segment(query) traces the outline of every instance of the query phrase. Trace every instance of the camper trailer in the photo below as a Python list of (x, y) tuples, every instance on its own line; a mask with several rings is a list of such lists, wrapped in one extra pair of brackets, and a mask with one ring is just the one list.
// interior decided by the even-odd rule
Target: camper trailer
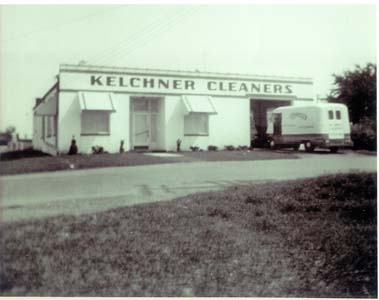
[(330, 149), (333, 152), (337, 152), (339, 148), (352, 146), (350, 134), (350, 127), (347, 107), (343, 104), (329, 103), (313, 104), (302, 106), (286, 106), (277, 108), (273, 110), (269, 120), (268, 128), (267, 132), (269, 137), (270, 148), (275, 149), (283, 147), (291, 147), (298, 151), (301, 144), (304, 144), (305, 150), (310, 153), (317, 147)]

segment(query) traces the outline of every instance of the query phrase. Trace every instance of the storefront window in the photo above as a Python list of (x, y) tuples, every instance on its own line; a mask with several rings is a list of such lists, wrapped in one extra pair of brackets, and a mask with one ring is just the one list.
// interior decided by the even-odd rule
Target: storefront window
[(191, 113), (193, 114), (186, 115), (184, 118), (184, 135), (209, 135), (209, 128), (208, 124), (209, 118), (209, 114), (195, 113)]
[(136, 111), (149, 111), (149, 101), (145, 99), (138, 99), (133, 101), (133, 110)]
[(45, 127), (47, 132), (46, 133), (46, 137), (49, 137), (56, 136), (56, 117), (54, 116), (46, 116), (44, 120), (45, 120), (46, 124)]
[(110, 113), (107, 111), (83, 111), (81, 117), (81, 134), (84, 135), (106, 135), (110, 134), (110, 130), (109, 121)]

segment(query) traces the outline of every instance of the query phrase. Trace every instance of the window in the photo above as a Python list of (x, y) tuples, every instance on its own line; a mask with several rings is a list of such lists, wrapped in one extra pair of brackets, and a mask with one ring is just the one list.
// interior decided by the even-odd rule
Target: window
[(208, 125), (209, 118), (209, 114), (195, 113), (193, 113), (188, 115), (184, 116), (184, 135), (209, 135), (209, 123)]
[(45, 137), (45, 116), (42, 116), (41, 119), (41, 139), (44, 139)]
[(82, 111), (81, 120), (81, 134), (84, 135), (109, 135), (110, 133), (110, 127), (109, 123), (110, 119), (110, 112), (108, 111)]
[(134, 111), (142, 111), (144, 112), (149, 111), (149, 101), (145, 99), (140, 99), (136, 100), (136, 99), (133, 101)]
[(51, 121), (51, 117), (49, 116), (46, 117), (47, 125), (47, 137), (51, 137), (52, 135), (52, 130)]
[(332, 110), (330, 110), (329, 109), (328, 114), (330, 120), (334, 119), (334, 114)]
[(341, 111), (337, 110), (336, 113), (336, 119), (341, 120)]
[(46, 116), (45, 121), (46, 119), (46, 129), (47, 131), (46, 136), (49, 137), (55, 136), (55, 117), (53, 116)]

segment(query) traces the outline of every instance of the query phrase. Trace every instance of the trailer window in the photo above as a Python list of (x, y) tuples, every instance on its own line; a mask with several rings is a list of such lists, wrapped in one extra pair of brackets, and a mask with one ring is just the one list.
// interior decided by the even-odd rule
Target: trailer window
[(336, 119), (341, 120), (341, 111), (337, 110), (336, 113)]
[(334, 114), (332, 110), (330, 110), (329, 109), (328, 114), (330, 120), (334, 119)]

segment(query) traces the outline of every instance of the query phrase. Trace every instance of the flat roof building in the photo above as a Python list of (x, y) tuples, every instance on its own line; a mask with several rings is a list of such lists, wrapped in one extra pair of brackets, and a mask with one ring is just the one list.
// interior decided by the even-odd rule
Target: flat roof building
[(192, 145), (204, 149), (211, 145), (221, 149), (228, 145), (249, 145), (253, 136), (266, 130), (271, 111), (278, 106), (303, 104), (313, 102), (313, 81), (309, 78), (301, 78), (219, 73), (213, 73), (108, 67), (62, 64), (60, 68), (57, 82), (42, 98), (38, 98), (34, 108), (33, 131), (33, 148), (55, 155), (67, 153), (74, 135), (80, 153), (91, 153), (94, 146), (100, 146), (110, 153), (119, 152), (121, 141), (125, 151), (141, 149), (153, 150), (176, 151), (177, 140), (181, 139), (181, 150), (189, 150)]

